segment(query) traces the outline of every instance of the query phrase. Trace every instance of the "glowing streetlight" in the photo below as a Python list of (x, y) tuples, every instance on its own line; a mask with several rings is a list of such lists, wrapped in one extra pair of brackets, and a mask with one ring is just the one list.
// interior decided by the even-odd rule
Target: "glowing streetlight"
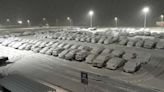
[(11, 22), (9, 18), (7, 18), (6, 21), (6, 22), (9, 26)]
[(48, 27), (49, 26), (48, 22), (46, 18), (42, 18), (43, 25)]
[(7, 22), (10, 22), (10, 19), (6, 19)]
[(90, 27), (92, 27), (93, 26), (92, 22), (93, 14), (94, 16), (94, 11), (92, 10), (90, 10), (88, 14), (89, 14), (90, 18)]
[(43, 21), (46, 21), (46, 18), (43, 18)]
[(30, 20), (27, 20), (27, 23), (30, 23)]
[(27, 20), (28, 26), (31, 26), (31, 21), (29, 20)]
[(149, 11), (150, 10), (149, 7), (144, 7), (143, 10), (142, 10), (145, 15), (144, 22), (144, 28), (146, 28), (147, 15), (147, 14)]
[(19, 24), (23, 24), (23, 21), (22, 20), (18, 20), (17, 23)]
[(118, 23), (118, 17), (115, 17), (114, 19), (115, 21), (115, 25), (117, 29)]
[(67, 20), (69, 21), (70, 27), (72, 24), (72, 19), (69, 17), (67, 17)]
[(159, 16), (161, 17), (161, 22), (163, 22), (164, 16), (164, 15)]
[(70, 17), (67, 17), (67, 20), (70, 20)]

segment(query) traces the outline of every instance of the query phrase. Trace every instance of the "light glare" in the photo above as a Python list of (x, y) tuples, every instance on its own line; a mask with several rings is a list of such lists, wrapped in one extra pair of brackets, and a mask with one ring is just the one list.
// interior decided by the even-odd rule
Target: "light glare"
[(67, 20), (70, 20), (70, 17), (67, 17)]
[(93, 10), (90, 10), (89, 13), (90, 16), (93, 16), (94, 12)]
[(30, 23), (30, 20), (27, 20), (27, 23)]
[(113, 19), (116, 21), (119, 19), (116, 17)]
[(145, 7), (144, 9), (143, 7), (143, 12), (146, 13), (150, 12), (149, 11), (149, 7)]
[(18, 24), (22, 24), (23, 22), (20, 20), (17, 21)]
[(8, 22), (10, 22), (10, 19), (5, 20)]
[(46, 18), (43, 18), (44, 21), (46, 21)]

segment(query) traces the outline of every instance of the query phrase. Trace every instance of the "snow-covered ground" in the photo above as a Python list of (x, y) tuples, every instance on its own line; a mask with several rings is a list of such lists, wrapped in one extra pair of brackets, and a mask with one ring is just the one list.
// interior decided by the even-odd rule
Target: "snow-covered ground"
[[(39, 34), (41, 33), (34, 35), (27, 35), (23, 36), (19, 35), (18, 38), (25, 39), (35, 40), (50, 41), (57, 41), (61, 43), (65, 43), (70, 44), (90, 47), (93, 48), (101, 47), (111, 49), (118, 50), (122, 50), (126, 52), (130, 52), (135, 53), (140, 56), (146, 57), (147, 55), (151, 55), (151, 58), (148, 64), (142, 65), (141, 69), (135, 73), (134, 74), (126, 73), (122, 71), (123, 69), (121, 68), (117, 70), (110, 70), (105, 68), (96, 68), (84, 62), (77, 62), (76, 60), (72, 61), (67, 60), (52, 56), (53, 55), (48, 55), (37, 53), (31, 52), (33, 51), (20, 50), (14, 49), (10, 47), (0, 46), (0, 55), (9, 57), (9, 61), (14, 63), (11, 63), (6, 66), (4, 66), (0, 67), (0, 73), (6, 75), (14, 73), (20, 73), (48, 85), (53, 85), (62, 87), (66, 89), (71, 89), (76, 92), (79, 90), (82, 90), (78, 92), (83, 92), (84, 90), (84, 85), (80, 84), (80, 71), (84, 71), (97, 74), (108, 77), (114, 79), (123, 81), (137, 85), (150, 88), (162, 90), (161, 92), (163, 91), (164, 78), (163, 79), (164, 73), (163, 74), (164, 68), (163, 69), (164, 63), (163, 61), (164, 59), (163, 53), (164, 55), (164, 50), (162, 49), (157, 48), (153, 47), (152, 49), (148, 49), (144, 47), (140, 47), (140, 48), (133, 46), (134, 47), (129, 47), (126, 45), (119, 45), (118, 42), (112, 42), (112, 44), (107, 44), (96, 42), (98, 43), (91, 43), (90, 41), (86, 42), (86, 40), (75, 40), (53, 39), (51, 38), (52, 34), (54, 37), (54, 34), (49, 32), (50, 31), (56, 31), (60, 29), (56, 29), (50, 28), (45, 33), (47, 34)], [(107, 35), (106, 37), (110, 37), (105, 33), (107, 33), (113, 31), (114, 34), (110, 34), (115, 37), (115, 36), (119, 35), (120, 31), (125, 31), (130, 33), (134, 32), (138, 32), (137, 29), (127, 28), (128, 29), (123, 28), (118, 30), (115, 30), (115, 28), (99, 28), (95, 31), (91, 31), (87, 29), (76, 28), (70, 29), (69, 29), (68, 33), (67, 33), (66, 37), (67, 39), (69, 35), (67, 34), (73, 34), (69, 31), (79, 31), (83, 32), (84, 31), (96, 33), (102, 33)], [(164, 30), (160, 28), (152, 28), (151, 29), (147, 29), (144, 31), (149, 32), (161, 32)], [(85, 33), (83, 34), (77, 35), (82, 37), (83, 38), (90, 37), (90, 36), (90, 34)], [(62, 29), (65, 30), (62, 34), (66, 34), (67, 28)], [(96, 86), (89, 86), (92, 88), (96, 90)], [(24, 29), (20, 29), (18, 30), (24, 31)], [(98, 92), (105, 92), (102, 90)], [(139, 32), (141, 32), (142, 29), (141, 28)], [(60, 35), (63, 37), (66, 35)], [(91, 35), (93, 38), (94, 36), (95, 35)], [(71, 76), (73, 78), (70, 80)], [(105, 36), (104, 34), (102, 38)], [(47, 35), (46, 37), (44, 36)]]

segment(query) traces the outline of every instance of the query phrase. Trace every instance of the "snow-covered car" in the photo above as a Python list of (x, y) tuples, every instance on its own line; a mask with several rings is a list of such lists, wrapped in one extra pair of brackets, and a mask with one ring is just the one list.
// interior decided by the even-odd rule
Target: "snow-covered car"
[(16, 43), (18, 43), (16, 41), (12, 41), (12, 42), (5, 46), (11, 47)]
[(101, 37), (98, 42), (99, 44), (103, 44), (106, 39), (105, 37)]
[(56, 47), (62, 48), (66, 45), (68, 45), (66, 43), (62, 43), (60, 44)]
[(57, 48), (60, 43), (58, 41), (57, 43), (55, 43), (52, 45), (50, 46), (55, 48), (56, 46)]
[(94, 37), (92, 38), (91, 39), (91, 43), (97, 43), (99, 39)]
[(121, 40), (120, 40), (119, 44), (122, 45), (127, 45), (128, 41), (128, 39), (123, 39)]
[(37, 47), (32, 50), (32, 51), (36, 53), (39, 53), (42, 48), (38, 47)]
[(146, 39), (144, 42), (144, 48), (151, 49), (155, 46), (156, 42), (155, 41), (150, 39)]
[(38, 47), (42, 48), (46, 46), (47, 42), (42, 42)]
[(72, 49), (76, 49), (80, 46), (78, 45), (73, 45), (69, 48)]
[(61, 58), (65, 59), (65, 56), (70, 50), (67, 49), (63, 51), (59, 54), (58, 55), (59, 58)]
[(65, 50), (64, 48), (57, 48), (53, 50), (52, 55), (54, 56), (58, 56), (61, 52)]
[(116, 36), (112, 38), (113, 43), (114, 42), (118, 42), (119, 40), (119, 38), (120, 37)]
[(157, 49), (164, 49), (164, 41), (158, 41), (157, 45), (156, 46)]
[(122, 64), (123, 66), (126, 61), (124, 59), (116, 57), (113, 58), (111, 58), (107, 63), (106, 68), (113, 70), (114, 70), (122, 66)]
[(90, 51), (92, 49), (90, 47), (86, 46), (79, 46), (78, 49), (83, 50)]
[(121, 57), (126, 60), (135, 59), (137, 56), (137, 54), (135, 53), (127, 52)]
[(109, 49), (107, 48), (105, 49), (100, 53), (105, 55), (106, 54), (110, 54), (113, 50), (114, 49)]
[(42, 41), (37, 41), (39, 42), (35, 43), (35, 46), (40, 46), (41, 43), (42, 45)]
[(86, 42), (90, 43), (91, 42), (91, 38), (89, 37), (87, 37), (86, 40)]
[(108, 54), (109, 55), (105, 54), (107, 55), (101, 55), (100, 53), (100, 55), (96, 57), (93, 61), (92, 66), (100, 68), (104, 67), (106, 64), (106, 63), (112, 56)]
[(88, 53), (88, 51), (82, 50), (78, 52), (77, 52), (75, 56), (75, 60), (80, 61), (86, 60), (84, 59), (87, 57)]
[(72, 49), (74, 50), (70, 50), (65, 56), (65, 59), (69, 60), (73, 60), (74, 59), (76, 54), (79, 50), (77, 49)]
[(105, 39), (104, 42), (105, 45), (112, 44), (113, 42), (112, 37), (111, 39), (109, 38), (107, 39)]
[(26, 48), (27, 44), (28, 43), (25, 43), (21, 45), (18, 49), (20, 50), (24, 50)]
[(86, 38), (85, 37), (81, 37), (80, 40), (81, 42), (85, 42), (86, 40)]
[(70, 44), (68, 44), (63, 47), (63, 48), (68, 49), (73, 45)]
[(18, 43), (15, 43), (12, 47), (16, 49), (17, 49), (24, 43), (20, 42), (16, 42)]
[(52, 55), (52, 53), (54, 49), (55, 48), (51, 48), (49, 49), (44, 53), (47, 55)]
[(39, 53), (44, 54), (45, 54), (48, 49), (50, 49), (50, 47), (45, 47), (41, 49)]
[(27, 44), (27, 47), (26, 45), (25, 50), (30, 50), (32, 46), (31, 44)]
[(89, 54), (86, 58), (85, 62), (89, 64), (92, 64), (94, 59), (95, 59), (97, 55), (95, 54)]
[(138, 47), (143, 47), (144, 41), (142, 40), (140, 40), (136, 42), (135, 46)]
[(4, 46), (8, 46), (10, 44), (12, 43), (10, 42), (14, 42), (10, 40), (6, 40), (2, 42), (3, 47)]
[(95, 49), (94, 47), (91, 51), (91, 53), (96, 54), (100, 54), (104, 49), (105, 48), (97, 47)]
[(122, 56), (125, 52), (121, 50), (114, 50), (112, 53), (112, 55), (118, 57), (122, 57)]
[(76, 41), (80, 41), (81, 38), (80, 37), (76, 37), (75, 39)]
[(53, 42), (49, 42), (45, 45), (48, 46), (49, 46), (49, 47), (53, 45), (53, 44), (57, 42), (55, 41), (51, 41)]
[(136, 59), (132, 59), (130, 60), (126, 63), (125, 64), (123, 67), (123, 70), (128, 73), (133, 73), (137, 71), (141, 66), (141, 62), (140, 62)]
[(135, 40), (129, 40), (127, 44), (127, 47), (131, 47), (135, 46), (136, 42)]

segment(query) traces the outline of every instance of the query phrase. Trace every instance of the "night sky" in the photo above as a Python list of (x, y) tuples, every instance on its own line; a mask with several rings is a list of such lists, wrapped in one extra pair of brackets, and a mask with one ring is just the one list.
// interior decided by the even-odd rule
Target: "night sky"
[(159, 15), (164, 14), (164, 0), (0, 0), (0, 23), (3, 24), (8, 17), (11, 20), (13, 24), (17, 21), (15, 20), (21, 19), (24, 21), (28, 19), (32, 20), (32, 25), (39, 25), (43, 17), (47, 18), (49, 24), (52, 25), (56, 25), (56, 20), (58, 20), (58, 25), (67, 25), (67, 21), (66, 18), (67, 16), (71, 17), (75, 25), (80, 26), (78, 25), (85, 26), (89, 25), (89, 17), (87, 14), (90, 9), (94, 10), (95, 12), (94, 19), (93, 17), (94, 22), (94, 26), (113, 26), (114, 24), (114, 18), (116, 15), (119, 19), (119, 25), (122, 26), (142, 26), (143, 24), (143, 18), (144, 18), (142, 13), (141, 10), (144, 6), (149, 6), (151, 10), (148, 16), (148, 25), (151, 26), (155, 26), (155, 22), (159, 20), (161, 20), (160, 19)]

